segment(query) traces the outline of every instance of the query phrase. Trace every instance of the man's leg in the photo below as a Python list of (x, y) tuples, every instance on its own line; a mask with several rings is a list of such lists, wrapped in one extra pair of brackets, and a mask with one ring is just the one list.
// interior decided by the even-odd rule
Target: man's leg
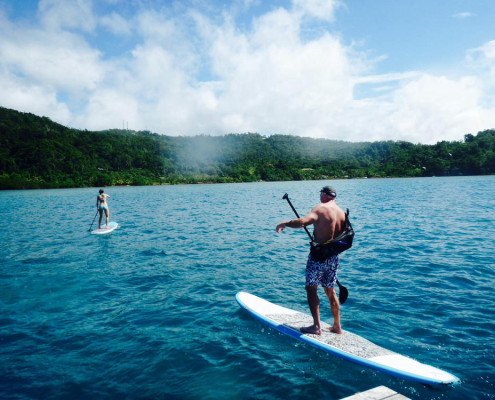
[(306, 286), (307, 298), (308, 303), (313, 319), (313, 325), (308, 327), (301, 328), (302, 333), (307, 333), (321, 335), (319, 306), (320, 304), (319, 298), (317, 292), (318, 286), (316, 285), (314, 286)]
[(101, 224), (103, 213), (104, 212), (100, 209), (98, 210), (99, 214), (99, 225), (98, 223), (99, 228), (97, 229), (101, 229)]
[(105, 209), (106, 221), (106, 225), (108, 228), (109, 218), (109, 212), (108, 207), (107, 209)]
[(342, 332), (340, 320), (340, 304), (335, 290), (335, 286), (330, 288), (324, 288), (326, 294), (330, 302), (331, 309), (334, 319), (334, 324), (329, 330), (334, 333), (341, 334)]

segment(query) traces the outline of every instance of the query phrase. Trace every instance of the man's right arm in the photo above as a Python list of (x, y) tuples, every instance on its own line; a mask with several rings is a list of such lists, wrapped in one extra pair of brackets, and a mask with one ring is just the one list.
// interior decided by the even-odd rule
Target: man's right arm
[(277, 233), (278, 232), (282, 231), (287, 227), (295, 229), (303, 227), (304, 225), (301, 220), (300, 217), (299, 219), (288, 221), (283, 222), (278, 224), (276, 228)]
[(301, 218), (296, 219), (280, 223), (277, 225), (276, 230), (278, 232), (282, 231), (287, 227), (295, 229), (306, 227), (307, 225), (311, 225), (315, 223), (318, 219), (318, 215), (312, 210), (310, 213), (305, 216)]

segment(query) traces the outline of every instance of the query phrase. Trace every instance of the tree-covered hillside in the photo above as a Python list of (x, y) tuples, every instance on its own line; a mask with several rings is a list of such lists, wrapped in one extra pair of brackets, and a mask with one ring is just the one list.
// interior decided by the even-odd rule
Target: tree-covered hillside
[(476, 135), (466, 134), (462, 142), (441, 142), (434, 145), (420, 145), (392, 141), (355, 143), (331, 140), (304, 138), (286, 135), (263, 136), (253, 133), (216, 136), (173, 137), (142, 131), (111, 130), (95, 132), (68, 128), (49, 119), (0, 107), (0, 189), (72, 187), (121, 185), (140, 185), (166, 183), (230, 182), (297, 180), (355, 177), (394, 177), (495, 174), (495, 130), (480, 132)]

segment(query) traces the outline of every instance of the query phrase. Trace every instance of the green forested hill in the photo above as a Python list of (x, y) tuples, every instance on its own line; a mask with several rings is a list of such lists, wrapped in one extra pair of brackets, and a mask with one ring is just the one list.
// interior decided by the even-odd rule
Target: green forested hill
[(495, 130), (487, 130), (474, 135), (466, 134), (462, 142), (441, 142), (434, 145), (419, 145), (395, 141), (353, 143), (333, 140), (304, 138), (286, 135), (262, 136), (254, 133), (211, 136), (175, 137), (155, 134), (145, 131), (108, 130), (95, 132), (68, 128), (49, 119), (0, 107), (0, 189), (136, 185), (168, 183), (230, 182), (321, 179), (350, 177), (471, 175), (495, 173)]

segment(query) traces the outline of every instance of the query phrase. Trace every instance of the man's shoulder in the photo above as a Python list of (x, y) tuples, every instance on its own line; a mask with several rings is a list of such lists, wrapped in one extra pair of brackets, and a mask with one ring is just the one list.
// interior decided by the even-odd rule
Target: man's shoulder
[(312, 212), (320, 213), (324, 212), (329, 209), (325, 203), (320, 203), (313, 207)]
[(345, 217), (345, 212), (343, 211), (341, 207), (340, 207), (336, 204), (334, 204), (334, 208), (336, 212), (340, 215), (344, 215)]
[(345, 217), (345, 213), (338, 205), (334, 203), (332, 204), (327, 203), (323, 203), (321, 204), (322, 208), (322, 211), (330, 215), (332, 219), (344, 219)]

